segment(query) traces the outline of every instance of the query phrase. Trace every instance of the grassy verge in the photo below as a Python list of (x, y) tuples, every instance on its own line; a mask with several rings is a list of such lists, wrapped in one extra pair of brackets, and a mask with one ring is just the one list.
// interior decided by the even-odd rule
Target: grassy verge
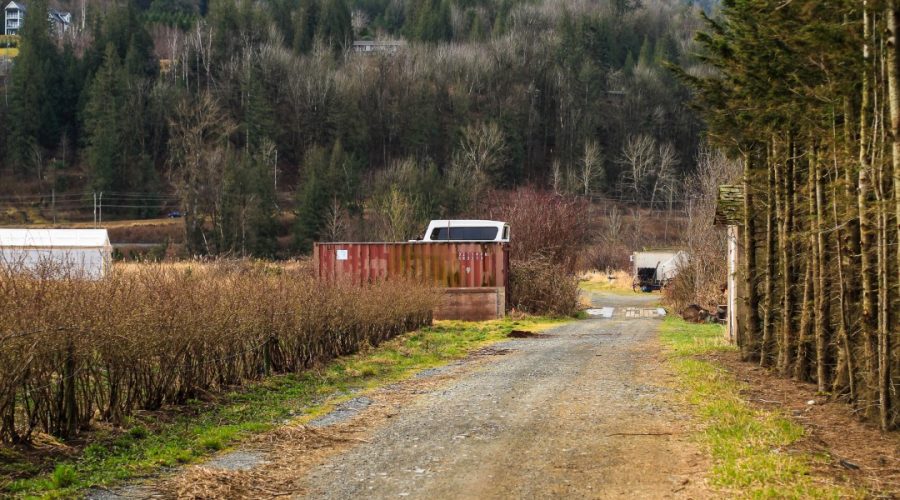
[(724, 341), (722, 326), (689, 324), (677, 317), (667, 317), (661, 328), (662, 339), (669, 351), (669, 361), (676, 373), (679, 386), (685, 391), (685, 397), (695, 409), (703, 424), (699, 438), (712, 454), (713, 464), (710, 480), (712, 485), (736, 495), (757, 498), (840, 498), (860, 496), (858, 492), (816, 482), (809, 474), (809, 464), (822, 458), (806, 454), (788, 452), (787, 447), (804, 436), (804, 429), (781, 413), (751, 408), (741, 397), (742, 384), (714, 362), (698, 358), (704, 354), (733, 349)]
[[(96, 430), (91, 437), (92, 442), (74, 457), (56, 464), (55, 469), (36, 473), (33, 465), (17, 458), (17, 453), (0, 449), (6, 483), (0, 485), (0, 496), (9, 495), (52, 498), (73, 496), (89, 486), (107, 486), (131, 478), (154, 473), (162, 468), (199, 461), (215, 452), (235, 445), (250, 434), (266, 431), (289, 419), (310, 419), (362, 391), (406, 378), (423, 369), (441, 365), (463, 357), (475, 349), (505, 339), (511, 330), (541, 331), (566, 321), (542, 318), (477, 323), (455, 322), (438, 322), (434, 326), (396, 338), (366, 352), (338, 359), (321, 369), (298, 374), (277, 376), (243, 390), (230, 393), (213, 402), (196, 402), (177, 411), (134, 418), (127, 429)], [(10, 480), (11, 476), (28, 474), (32, 477)]]

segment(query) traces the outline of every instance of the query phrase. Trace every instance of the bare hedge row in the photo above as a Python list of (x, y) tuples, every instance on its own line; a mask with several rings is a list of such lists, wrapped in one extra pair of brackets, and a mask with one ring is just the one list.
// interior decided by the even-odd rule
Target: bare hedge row
[(271, 374), (297, 371), (429, 323), (437, 293), (412, 283), (383, 283), (362, 287), (318, 284), (306, 271), (261, 264), (234, 263), (209, 265), (146, 265), (118, 268), (104, 281), (31, 279), (0, 274), (0, 440), (7, 442), (29, 440), (35, 429), (63, 437), (71, 436), (98, 418), (117, 423), (136, 410), (181, 404), (204, 393), (234, 386)]

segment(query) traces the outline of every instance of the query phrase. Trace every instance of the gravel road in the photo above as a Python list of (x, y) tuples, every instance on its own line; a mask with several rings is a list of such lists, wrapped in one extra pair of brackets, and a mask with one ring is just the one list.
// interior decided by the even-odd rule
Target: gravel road
[[(706, 496), (702, 479), (705, 460), (685, 436), (685, 420), (659, 381), (668, 375), (663, 371), (655, 333), (660, 320), (648, 318), (629, 319), (618, 313), (611, 319), (585, 320), (559, 327), (538, 337), (511, 341), (495, 346), (497, 353), (489, 362), (409, 402), (397, 415), (370, 435), (363, 443), (330, 457), (313, 467), (298, 484), (308, 498), (488, 498), (605, 497), (636, 496), (646, 498)], [(653, 296), (624, 297), (594, 294), (592, 301), (596, 307), (652, 307)]]

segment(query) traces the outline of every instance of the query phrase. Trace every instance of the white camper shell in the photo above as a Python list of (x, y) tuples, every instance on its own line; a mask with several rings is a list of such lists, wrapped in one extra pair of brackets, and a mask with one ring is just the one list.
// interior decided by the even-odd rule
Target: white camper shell
[(421, 241), (428, 242), (462, 241), (481, 242), (510, 242), (510, 229), (508, 224), (500, 221), (480, 220), (432, 220), (429, 225)]
[(111, 267), (112, 248), (106, 229), (0, 229), (0, 267), (15, 273), (28, 273), (44, 277), (98, 280), (104, 277)]

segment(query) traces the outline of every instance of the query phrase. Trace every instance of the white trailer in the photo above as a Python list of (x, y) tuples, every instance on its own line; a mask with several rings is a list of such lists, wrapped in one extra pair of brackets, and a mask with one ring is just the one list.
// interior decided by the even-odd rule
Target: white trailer
[(635, 251), (631, 257), (633, 265), (633, 287), (635, 291), (649, 291), (658, 290), (676, 276), (680, 267), (686, 264), (688, 259), (688, 254), (680, 250)]

